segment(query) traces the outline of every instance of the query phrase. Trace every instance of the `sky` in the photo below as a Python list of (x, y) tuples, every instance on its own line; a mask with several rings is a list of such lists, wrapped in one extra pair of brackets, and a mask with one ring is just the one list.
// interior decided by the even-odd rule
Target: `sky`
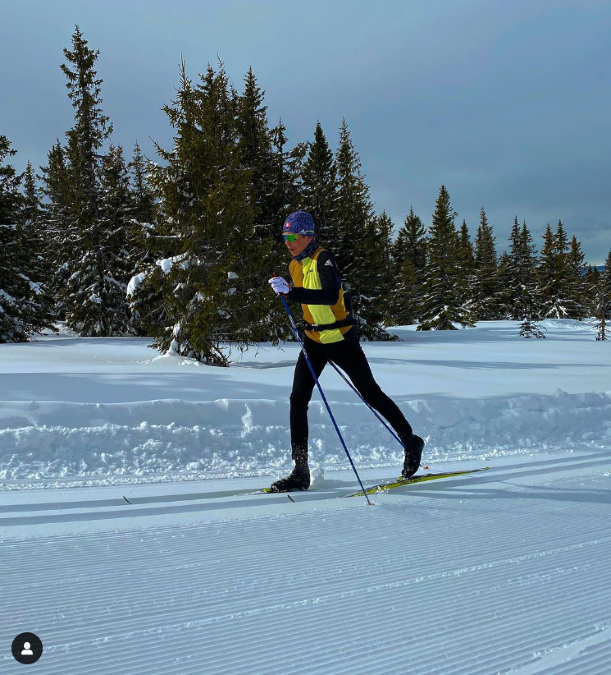
[(505, 250), (513, 218), (526, 221), (538, 246), (548, 221), (554, 229), (561, 219), (570, 235), (578, 236), (589, 264), (603, 264), (611, 246), (611, 3), (606, 0), (310, 0), (306, 3), (289, 0), (172, 0), (0, 0), (0, 133), (7, 136), (19, 154), (11, 161), (21, 171), (29, 159), (36, 168), (45, 164), (49, 147), (73, 125), (73, 115), (60, 66), (77, 23), (92, 48), (101, 51), (96, 68), (102, 80), (103, 109), (114, 124), (113, 140), (130, 152), (136, 139), (147, 156), (155, 160), (155, 143), (171, 148), (172, 132), (161, 106), (170, 103), (176, 91), (181, 54), (192, 80), (221, 58), (234, 86), (239, 89), (250, 66), (265, 94), (270, 124), (283, 120), (291, 144), (312, 139), (316, 122), (320, 121), (332, 149), (336, 149), (342, 117), (346, 119), (378, 214), (385, 210), (399, 229), (411, 207), (429, 225), (440, 185), (448, 187), (459, 226), (464, 218), (474, 237), (483, 205), (494, 228), (499, 253)]

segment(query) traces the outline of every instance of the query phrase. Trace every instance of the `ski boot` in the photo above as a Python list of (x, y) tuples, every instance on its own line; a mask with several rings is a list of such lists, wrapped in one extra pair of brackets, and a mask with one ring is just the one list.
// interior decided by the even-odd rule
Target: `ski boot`
[(416, 435), (412, 434), (404, 445), (404, 461), (402, 473), (402, 478), (409, 479), (417, 472), (420, 464), (424, 442), (422, 438)]
[(300, 490), (307, 490), (310, 485), (310, 474), (308, 466), (300, 464), (295, 466), (294, 470), (287, 476), (273, 483), (269, 488), (270, 492), (288, 492)]

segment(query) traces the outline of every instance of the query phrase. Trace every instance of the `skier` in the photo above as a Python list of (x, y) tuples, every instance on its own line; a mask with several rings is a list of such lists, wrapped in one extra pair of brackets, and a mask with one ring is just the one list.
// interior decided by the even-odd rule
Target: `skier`
[[(397, 433), (404, 447), (404, 459), (402, 475), (407, 478), (411, 477), (419, 467), (424, 443), (423, 439), (413, 434), (411, 427), (398, 407), (381, 389), (374, 379), (368, 362), (359, 342), (349, 300), (344, 291), (338, 266), (331, 252), (319, 246), (315, 239), (315, 228), (312, 216), (303, 210), (289, 215), (284, 223), (282, 236), (292, 257), (289, 267), (292, 286), (282, 277), (273, 277), (268, 281), (275, 292), (284, 295), (287, 299), (301, 304), (305, 326), (304, 346), (317, 377), (321, 374), (327, 362), (331, 361), (344, 370), (365, 401), (385, 418)], [(315, 382), (304, 355), (301, 351), (295, 368), (292, 392), (290, 398), (290, 425), (292, 458), (295, 464), (294, 469), (288, 476), (273, 483), (270, 490), (274, 492), (285, 492), (308, 489), (310, 485), (310, 473), (308, 463), (308, 425), (307, 412)]]

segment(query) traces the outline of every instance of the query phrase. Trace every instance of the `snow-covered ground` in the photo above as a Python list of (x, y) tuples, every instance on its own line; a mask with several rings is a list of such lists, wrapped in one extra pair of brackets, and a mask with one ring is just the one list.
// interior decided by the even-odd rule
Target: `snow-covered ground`
[[(416, 485), (375, 497), (372, 508), (361, 498), (344, 498), (357, 484), (317, 393), (310, 408), (311, 453), (317, 476), (313, 489), (293, 496), (252, 494), (289, 468), (288, 401), (297, 346), (264, 346), (239, 355), (230, 369), (207, 367), (176, 356), (161, 357), (141, 339), (89, 339), (47, 336), (27, 345), (0, 345), (0, 673), (18, 673), (24, 667), (11, 657), (11, 642), (18, 633), (35, 632), (46, 650), (33, 670), (45, 674), (388, 673), (490, 675), (607, 675), (611, 670), (611, 465), (611, 343), (596, 343), (591, 325), (569, 321), (547, 321), (547, 340), (522, 340), (513, 322), (485, 322), (473, 330), (420, 334), (409, 328), (396, 329), (403, 342), (363, 344), (379, 383), (402, 407), (416, 432), (428, 439), (423, 461), (434, 471), (492, 466), (488, 472)], [(332, 370), (326, 369), (321, 381), (366, 484), (397, 475), (402, 455), (395, 441)]]

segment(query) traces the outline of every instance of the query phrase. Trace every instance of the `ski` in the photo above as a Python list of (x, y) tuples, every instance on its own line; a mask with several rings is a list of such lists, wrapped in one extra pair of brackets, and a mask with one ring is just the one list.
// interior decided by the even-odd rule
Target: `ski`
[(379, 493), (383, 493), (395, 488), (417, 483), (422, 482), (459, 476), (489, 470), (489, 466), (476, 469), (441, 473), (431, 473), (423, 475), (415, 475), (408, 479), (401, 477), (395, 480), (371, 486), (365, 489), (365, 492), (361, 491), (348, 495), (344, 497), (355, 497)]

